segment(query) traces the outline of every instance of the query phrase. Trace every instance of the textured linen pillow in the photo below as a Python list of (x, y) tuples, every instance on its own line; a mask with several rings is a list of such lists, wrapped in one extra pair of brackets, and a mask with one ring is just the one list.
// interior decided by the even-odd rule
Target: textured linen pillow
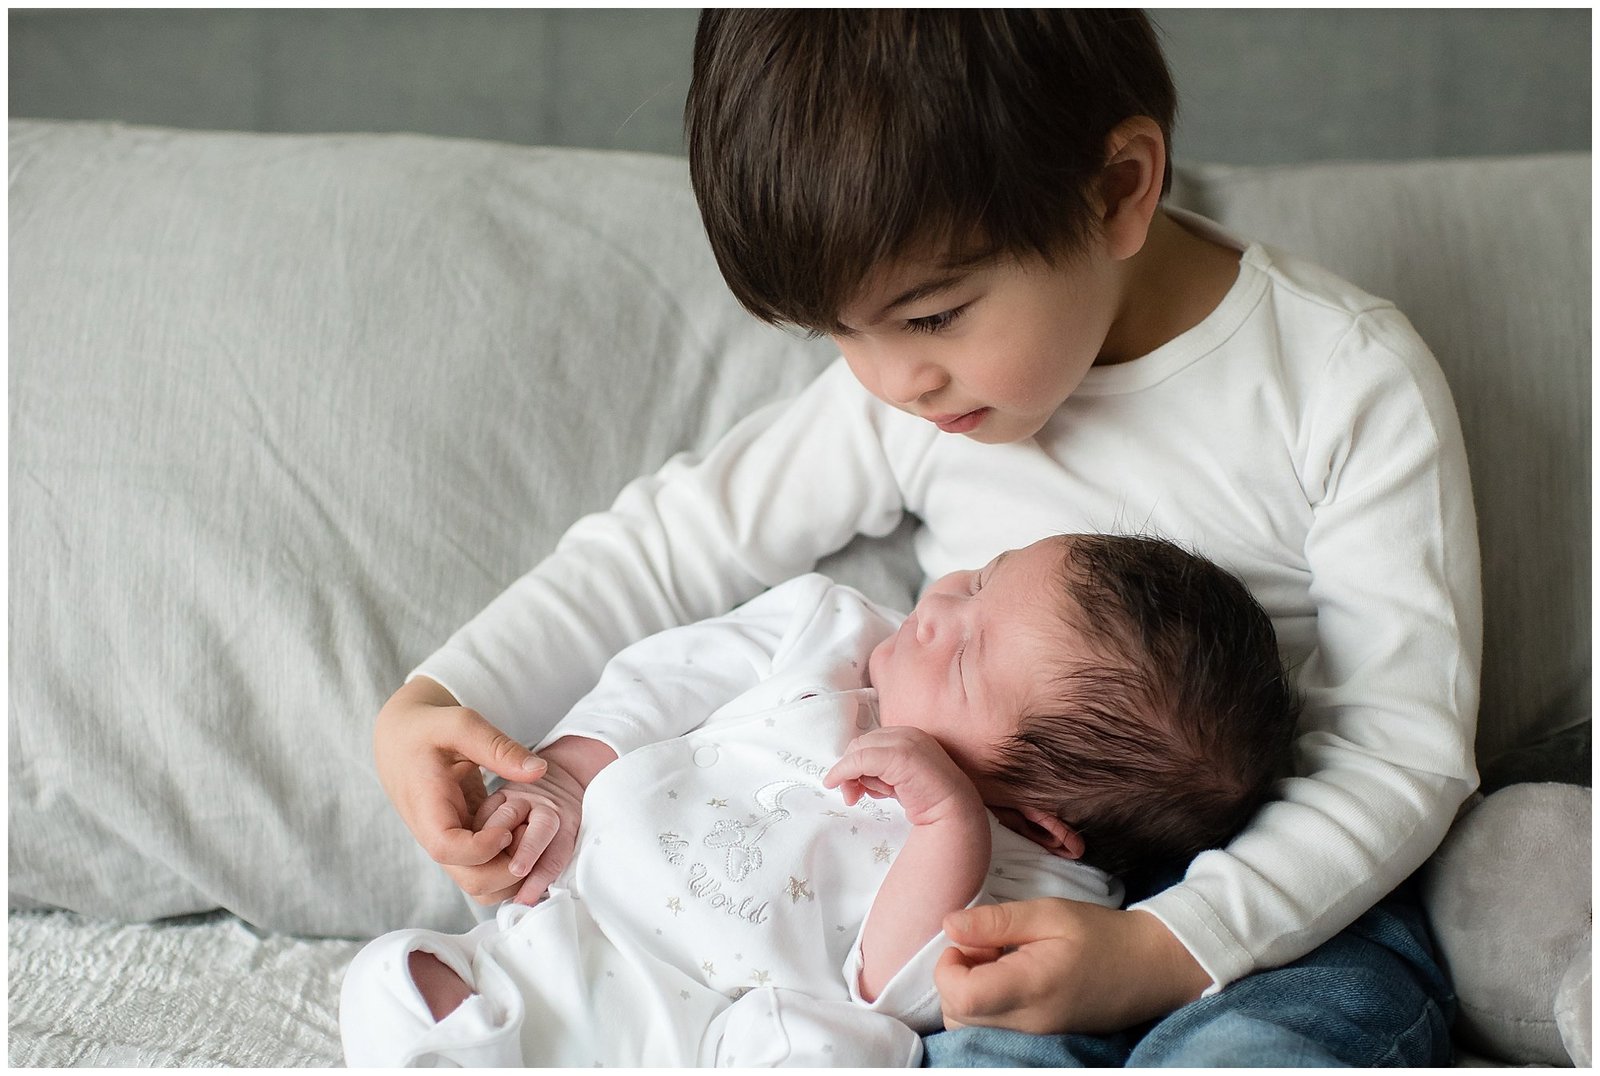
[[(371, 718), (410, 668), (547, 551), (577, 516), (607, 506), (623, 484), (681, 450), (701, 448), (759, 403), (799, 390), (830, 357), (828, 348), (756, 323), (726, 293), (704, 240), (682, 160), (406, 136), (268, 136), (17, 121), (11, 125), (10, 895), (13, 906), (46, 905), (137, 921), (222, 907), (259, 926), (311, 934), (367, 935), (411, 923), (458, 929), (471, 922), (466, 903), (395, 818), (372, 773)], [(888, 541), (823, 567), (888, 602), (905, 604), (911, 584), (903, 542)]]

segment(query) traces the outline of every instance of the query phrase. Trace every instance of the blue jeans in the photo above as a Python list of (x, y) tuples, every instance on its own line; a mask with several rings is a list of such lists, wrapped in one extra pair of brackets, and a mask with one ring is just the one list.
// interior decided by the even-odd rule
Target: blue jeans
[(942, 1067), (1258, 1067), (1438, 1067), (1451, 1063), (1450, 1027), (1456, 1010), (1453, 990), (1436, 960), (1424, 914), (1409, 881), (1342, 932), (1297, 962), (1239, 979), (1215, 995), (1198, 1000), (1156, 1022), (1113, 1035), (1034, 1035), (991, 1028), (970, 1027), (926, 1036), (924, 1065)]

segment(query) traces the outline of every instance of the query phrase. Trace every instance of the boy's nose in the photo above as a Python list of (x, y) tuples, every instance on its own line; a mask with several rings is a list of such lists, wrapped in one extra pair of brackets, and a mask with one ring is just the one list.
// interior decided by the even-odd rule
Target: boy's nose
[(949, 379), (937, 365), (916, 357), (902, 357), (897, 356), (887, 358), (883, 361), (880, 374), (882, 391), (890, 403), (902, 407), (907, 407), (943, 388)]

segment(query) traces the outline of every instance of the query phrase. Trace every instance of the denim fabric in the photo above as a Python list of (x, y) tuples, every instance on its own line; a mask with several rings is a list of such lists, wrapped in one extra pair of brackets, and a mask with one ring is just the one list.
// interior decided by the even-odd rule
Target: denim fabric
[(1433, 1067), (1451, 1063), (1450, 1027), (1456, 1010), (1453, 990), (1436, 960), (1425, 917), (1409, 882), (1334, 938), (1298, 961), (1284, 967), (1255, 973), (1150, 1025), (1114, 1035), (1033, 1035), (990, 1028), (967, 1028), (926, 1036), (924, 1065), (940, 1067), (1340, 1067)]

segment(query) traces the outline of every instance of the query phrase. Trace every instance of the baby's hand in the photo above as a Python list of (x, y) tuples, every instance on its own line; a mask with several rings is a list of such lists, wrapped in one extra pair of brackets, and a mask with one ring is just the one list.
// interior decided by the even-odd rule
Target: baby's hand
[(553, 743), (541, 755), (548, 767), (543, 776), (533, 782), (508, 782), (483, 802), (474, 819), (475, 829), (498, 828), (512, 832), (510, 873), (523, 880), (512, 901), (531, 905), (542, 899), (550, 884), (572, 860), (582, 814), (582, 801), (588, 783), (599, 769), (617, 756), (611, 749), (596, 741), (568, 737)]
[(841, 789), (847, 804), (854, 805), (863, 794), (876, 798), (893, 797), (900, 803), (912, 825), (929, 825), (956, 819), (966, 822), (982, 817), (984, 807), (975, 785), (930, 734), (907, 725), (873, 729), (852, 741), (842, 758), (823, 776), (824, 787)]

